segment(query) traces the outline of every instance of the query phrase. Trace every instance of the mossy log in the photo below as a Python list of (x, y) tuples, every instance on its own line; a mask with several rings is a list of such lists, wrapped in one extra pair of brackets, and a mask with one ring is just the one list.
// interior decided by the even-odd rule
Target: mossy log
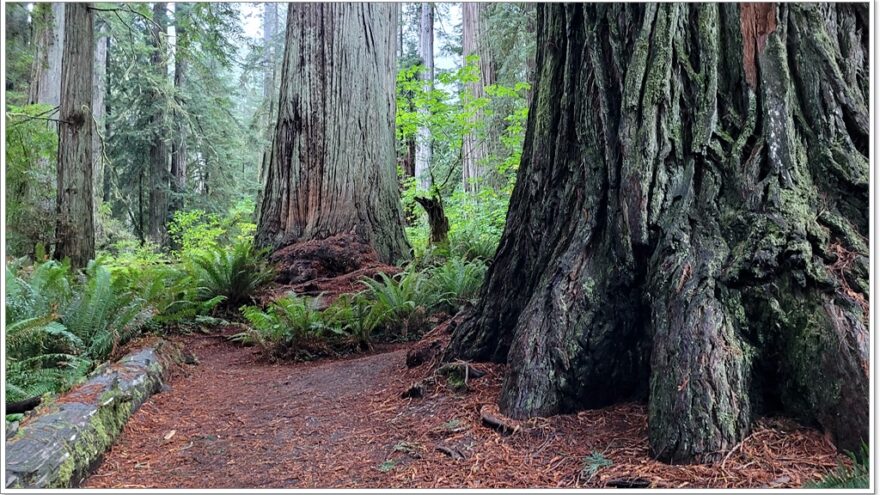
[(668, 462), (711, 461), (746, 437), (755, 414), (784, 413), (825, 429), (841, 449), (856, 450), (868, 437), (868, 220), (869, 169), (868, 4), (543, 4), (538, 7), (537, 73), (522, 159), (505, 229), (473, 316), (456, 329), (445, 358), (509, 362), (499, 405), (511, 417), (556, 414), (640, 397), (649, 401), (649, 443), (654, 456)]
[(14, 436), (6, 441), (5, 479), (7, 488), (24, 488), (37, 489), (77, 487), (100, 460), (105, 450), (110, 447), (131, 415), (153, 394), (159, 391), (172, 363), (179, 363), (182, 359), (180, 351), (176, 345), (161, 340), (156, 343), (134, 351), (115, 363), (106, 364), (95, 371), (87, 381), (34, 412), (34, 417), (21, 426)]

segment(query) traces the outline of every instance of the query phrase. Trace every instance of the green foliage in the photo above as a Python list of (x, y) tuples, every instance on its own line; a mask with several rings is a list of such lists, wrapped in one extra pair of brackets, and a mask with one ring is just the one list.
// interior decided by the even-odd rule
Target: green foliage
[(53, 114), (53, 107), (44, 104), (22, 106), (7, 105), (5, 137), (6, 191), (6, 244), (8, 253), (17, 256), (34, 254), (35, 246), (39, 243), (47, 245), (52, 242), (54, 234), (55, 182), (55, 164), (57, 149), (57, 132), (47, 119)]
[(86, 343), (85, 350), (90, 357), (99, 361), (106, 359), (119, 344), (128, 340), (138, 328), (132, 324), (140, 312), (145, 309), (144, 300), (126, 288), (118, 278), (114, 281), (108, 268), (92, 260), (86, 269), (87, 279), (71, 302), (62, 312), (62, 322), (72, 333), (80, 338)]
[(350, 335), (361, 348), (372, 348), (372, 335), (374, 331), (381, 327), (385, 320), (385, 312), (383, 307), (373, 303), (362, 293), (355, 294), (344, 294), (338, 297), (323, 313), (323, 317), (326, 327), (334, 329), (338, 333), (344, 333)]
[(197, 283), (197, 301), (210, 301), (222, 296), (224, 305), (235, 307), (251, 301), (252, 295), (261, 287), (273, 279), (274, 273), (266, 261), (266, 251), (256, 249), (250, 240), (238, 241), (229, 248), (215, 247), (204, 249), (191, 254), (185, 261), (187, 271)]
[(216, 213), (210, 213), (197, 209), (175, 212), (172, 220), (168, 226), (168, 233), (181, 256), (200, 250), (215, 248), (219, 245), (237, 242), (242, 242), (252, 238), (256, 230), (256, 225), (251, 220), (255, 207), (252, 199), (238, 201), (227, 214), (222, 216)]
[[(469, 84), (479, 81), (479, 57), (469, 56), (465, 65), (460, 69), (438, 73), (436, 86), (428, 91), (420, 78), (423, 68), (417, 65), (402, 68), (398, 74), (398, 87), (396, 125), (399, 154), (407, 155), (409, 146), (421, 127), (430, 130), (435, 149), (430, 166), (434, 193), (442, 198), (449, 223), (449, 254), (470, 259), (489, 259), (493, 256), (503, 229), (508, 204), (520, 162), (528, 112), (527, 97), (530, 87), (528, 83), (493, 84), (484, 88), (486, 96), (475, 98), (467, 88)], [(408, 220), (407, 235), (418, 257), (427, 253), (429, 227), (423, 211), (414, 200), (421, 193), (414, 177), (404, 177), (401, 169), (402, 199)], [(469, 134), (489, 144), (489, 156), (480, 164), (488, 171), (487, 178), (477, 185), (477, 194), (465, 193), (460, 182), (463, 138)]]
[(421, 331), (426, 321), (426, 313), (437, 301), (437, 297), (428, 290), (428, 279), (423, 271), (415, 270), (411, 265), (410, 269), (392, 277), (382, 273), (378, 274), (378, 279), (365, 278), (362, 282), (367, 288), (363, 295), (375, 306), (378, 315), (381, 315), (381, 324), (387, 330), (400, 333), (404, 337), (408, 337), (411, 333)]
[(439, 302), (446, 306), (451, 311), (456, 311), (463, 305), (473, 303), (480, 289), (487, 268), (484, 263), (477, 261), (466, 261), (460, 258), (451, 257), (443, 264), (435, 268), (431, 272), (429, 282), (429, 290)]
[(830, 489), (847, 489), (868, 488), (870, 483), (870, 450), (867, 444), (863, 443), (861, 449), (861, 453), (857, 455), (851, 452), (848, 454), (852, 463), (851, 467), (840, 465), (831, 473), (817, 483), (810, 483), (804, 488)]
[(247, 306), (242, 308), (242, 314), (250, 324), (253, 331), (238, 334), (237, 339), (245, 342), (256, 343), (266, 348), (283, 343), (290, 345), (295, 345), (307, 338), (320, 338), (328, 327), (324, 322), (321, 311), (317, 307), (321, 298), (304, 298), (291, 294), (270, 304), (266, 311), (262, 311), (259, 307)]
[(144, 301), (124, 286), (121, 279), (112, 277), (110, 269), (93, 260), (81, 274), (73, 274), (68, 265), (52, 261), (48, 261), (34, 266), (22, 267), (6, 264), (6, 330), (7, 344), (6, 383), (11, 397), (23, 398), (63, 390), (92, 369), (93, 365), (106, 359), (116, 346), (130, 338), (139, 326), (135, 320), (144, 308)]
[(591, 454), (584, 457), (581, 472), (581, 476), (586, 477), (588, 481), (593, 478), (598, 472), (600, 470), (605, 467), (609, 467), (613, 465), (612, 461), (599, 452), (591, 452)]
[(52, 314), (57, 314), (59, 307), (65, 306), (72, 296), (71, 281), (71, 272), (68, 264), (55, 261), (49, 261), (33, 266), (20, 268), (18, 273), (14, 272), (15, 267), (6, 264), (6, 321), (7, 325), (23, 320), (42, 317)]

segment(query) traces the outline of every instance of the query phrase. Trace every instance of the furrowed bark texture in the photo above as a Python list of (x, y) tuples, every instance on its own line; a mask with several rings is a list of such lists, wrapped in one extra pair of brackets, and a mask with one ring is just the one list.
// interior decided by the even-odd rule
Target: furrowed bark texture
[[(151, 126), (153, 134), (149, 152), (150, 170), (149, 211), (147, 217), (147, 232), (149, 239), (159, 245), (163, 245), (166, 240), (166, 221), (168, 214), (168, 193), (169, 185), (168, 148), (167, 143), (168, 131), (165, 107), (164, 97), (160, 91), (154, 91), (153, 97), (154, 103)], [(150, 25), (152, 31), (151, 36), (153, 51), (151, 58), (151, 64), (158, 79), (167, 77), (167, 47), (164, 35), (167, 27), (167, 3), (154, 3), (153, 8), (153, 21)]]
[(95, 237), (93, 212), (92, 139), (91, 107), (92, 101), (93, 29), (93, 17), (88, 5), (83, 3), (70, 3), (65, 5), (64, 20), (66, 35), (64, 39), (63, 52), (64, 63), (61, 68), (59, 140), (57, 162), (56, 240), (54, 254), (56, 259), (70, 258), (71, 266), (77, 268), (85, 266), (95, 253)]
[(504, 234), (472, 317), (457, 328), (446, 356), (509, 362), (500, 402), (503, 410), (516, 417), (555, 414), (647, 395), (650, 444), (655, 457), (672, 462), (710, 461), (745, 438), (754, 414), (781, 412), (826, 429), (841, 449), (856, 450), (868, 437), (868, 94), (868, 10), (865, 4), (647, 4), (539, 5), (537, 76), (522, 160)]
[(388, 4), (347, 4), (290, 4), (277, 120), (260, 208), (256, 240), (259, 245), (277, 248), (299, 241), (325, 238), (336, 234), (352, 233), (373, 246), (384, 263), (407, 257), (409, 249), (404, 236), (395, 168), (394, 128), (395, 108), (395, 55), (397, 6)]

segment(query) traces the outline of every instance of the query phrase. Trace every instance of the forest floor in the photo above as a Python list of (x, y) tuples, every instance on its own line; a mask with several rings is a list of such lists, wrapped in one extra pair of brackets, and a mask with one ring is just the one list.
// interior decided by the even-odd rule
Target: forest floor
[(135, 413), (95, 473), (83, 483), (88, 488), (247, 488), (382, 487), (413, 488), (465, 487), (484, 488), (641, 486), (662, 487), (796, 487), (819, 478), (845, 460), (819, 432), (779, 419), (762, 419), (751, 435), (720, 462), (713, 465), (670, 466), (649, 458), (645, 406), (629, 403), (598, 410), (515, 423), (517, 431), (505, 436), (481, 424), (481, 407), (494, 412), (504, 370), (501, 365), (475, 364), (486, 376), (468, 380), (468, 393), (451, 392), (438, 377), (421, 398), (401, 398), (401, 393), (420, 380), (434, 375), (432, 361), (411, 369), (405, 365), (407, 350), (418, 344), (385, 346), (366, 356), (306, 363), (269, 363), (254, 349), (233, 344), (220, 335), (193, 335), (174, 337), (199, 359), (197, 364), (181, 366), (168, 382), (169, 389), (152, 397)]

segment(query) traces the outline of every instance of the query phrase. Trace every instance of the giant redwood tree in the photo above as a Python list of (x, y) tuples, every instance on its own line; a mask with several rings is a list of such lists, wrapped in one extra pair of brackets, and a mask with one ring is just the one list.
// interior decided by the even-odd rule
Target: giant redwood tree
[(259, 210), (257, 244), (278, 247), (304, 240), (318, 240), (338, 234), (353, 234), (374, 248), (383, 261), (391, 262), (407, 255), (408, 248), (404, 235), (395, 167), (395, 57), (397, 6), (390, 4), (362, 3), (290, 3), (288, 10), (286, 40), (277, 117)]
[(83, 267), (95, 255), (95, 235), (93, 201), (92, 99), (93, 37), (93, 13), (87, 3), (68, 3), (63, 10), (64, 18), (64, 31), (60, 89), (60, 107), (58, 131), (56, 217), (56, 236), (54, 254), (57, 259), (69, 258), (72, 266)]
[(683, 462), (710, 460), (744, 439), (756, 414), (783, 413), (825, 429), (840, 448), (856, 450), (868, 437), (869, 358), (868, 337), (868, 8), (866, 4), (548, 4), (539, 6), (537, 76), (523, 155), (503, 237), (474, 313), (456, 329), (446, 356), (509, 362), (500, 401), (503, 411), (518, 418), (595, 407), (630, 398), (648, 398), (650, 449), (661, 460)]

